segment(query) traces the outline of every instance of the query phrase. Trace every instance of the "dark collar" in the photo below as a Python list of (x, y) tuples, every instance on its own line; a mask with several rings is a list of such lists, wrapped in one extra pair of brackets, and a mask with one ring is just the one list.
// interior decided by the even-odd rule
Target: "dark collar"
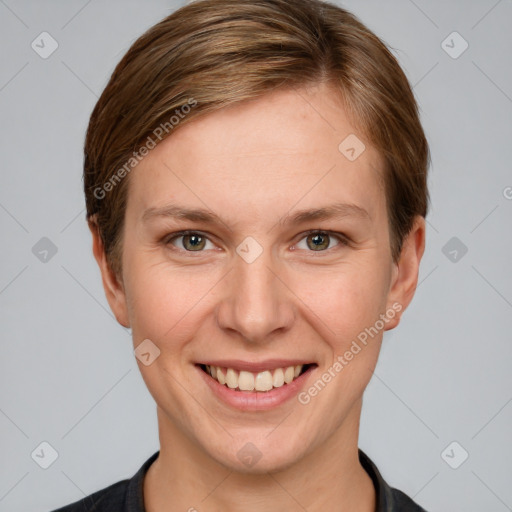
[[(359, 448), (359, 459), (361, 464), (372, 480), (376, 491), (376, 508), (375, 512), (426, 512), (402, 492), (396, 489), (392, 488), (385, 482), (376, 466), (366, 454)], [(126, 512), (145, 512), (143, 496), (143, 483), (144, 477), (151, 464), (155, 461), (160, 452), (158, 451), (148, 458), (133, 477), (129, 480), (126, 492)]]
[(427, 512), (401, 491), (389, 486), (383, 478), (375, 464), (371, 460), (360, 448), (359, 451), (359, 459), (362, 466), (372, 479), (376, 493), (376, 508), (375, 512)]
[(387, 512), (393, 510), (390, 506), (391, 494), (391, 489), (382, 477), (377, 467), (365, 453), (359, 448), (359, 461), (372, 480), (376, 493), (376, 512)]

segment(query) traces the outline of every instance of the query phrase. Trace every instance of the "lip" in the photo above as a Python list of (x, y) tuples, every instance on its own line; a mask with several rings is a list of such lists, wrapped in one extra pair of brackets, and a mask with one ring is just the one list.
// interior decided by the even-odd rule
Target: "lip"
[(217, 398), (229, 406), (242, 411), (264, 411), (276, 408), (283, 404), (297, 395), (305, 385), (310, 376), (318, 366), (314, 365), (308, 367), (306, 371), (290, 383), (266, 392), (255, 392), (237, 391), (219, 383), (218, 381), (209, 375), (197, 364), (195, 367), (205, 383)]
[(285, 368), (292, 366), (311, 364), (316, 364), (311, 361), (284, 359), (271, 359), (255, 362), (251, 362), (234, 359), (225, 359), (221, 360), (212, 360), (196, 362), (199, 364), (224, 368), (231, 368), (238, 371), (242, 370), (256, 373), (268, 370), (272, 371), (278, 368)]

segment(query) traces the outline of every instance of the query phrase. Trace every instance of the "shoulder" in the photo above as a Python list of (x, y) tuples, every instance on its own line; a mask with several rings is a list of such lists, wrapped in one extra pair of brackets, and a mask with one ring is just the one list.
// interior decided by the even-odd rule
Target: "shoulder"
[(428, 512), (420, 506), (415, 502), (408, 496), (401, 491), (395, 488), (389, 487), (389, 498), (390, 510), (400, 512)]
[(376, 508), (377, 512), (428, 512), (415, 502), (411, 498), (401, 491), (392, 487), (385, 481), (377, 467), (369, 457), (359, 448), (359, 459), (361, 464), (371, 478), (375, 487), (377, 503)]
[(77, 501), (55, 510), (52, 512), (112, 512), (123, 511), (125, 507), (125, 498), (129, 480), (127, 479), (113, 484), (105, 488), (95, 492)]
[(144, 477), (151, 464), (155, 461), (159, 454), (159, 450), (147, 459), (135, 474), (129, 479), (124, 479), (95, 492), (79, 500), (51, 512), (144, 512), (143, 484)]

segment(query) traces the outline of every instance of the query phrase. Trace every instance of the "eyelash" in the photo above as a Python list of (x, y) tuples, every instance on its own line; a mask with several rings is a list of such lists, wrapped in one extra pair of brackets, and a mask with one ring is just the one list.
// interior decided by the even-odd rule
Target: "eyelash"
[[(325, 230), (320, 230), (310, 230), (302, 233), (302, 237), (298, 240), (297, 244), (305, 238), (312, 234), (320, 234), (335, 238), (339, 241), (339, 245), (337, 245), (328, 249), (317, 251), (310, 250), (311, 253), (327, 253), (340, 247), (345, 247), (349, 246), (349, 239), (341, 233)], [(171, 246), (173, 250), (186, 253), (199, 253), (205, 252), (204, 250), (200, 251), (188, 251), (184, 249), (179, 249), (171, 245), (171, 242), (183, 236), (190, 235), (198, 235), (207, 239), (211, 242), (211, 241), (207, 234), (200, 231), (188, 230), (184, 230), (182, 231), (176, 232), (169, 235), (164, 238), (164, 244), (167, 246)]]

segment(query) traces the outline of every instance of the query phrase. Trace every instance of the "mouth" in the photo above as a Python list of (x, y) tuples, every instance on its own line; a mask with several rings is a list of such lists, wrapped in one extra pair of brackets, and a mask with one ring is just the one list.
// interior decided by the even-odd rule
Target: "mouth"
[(310, 370), (316, 367), (316, 363), (301, 364), (292, 365), (263, 370), (257, 372), (223, 366), (219, 366), (207, 364), (198, 364), (197, 366), (209, 377), (222, 386), (231, 390), (242, 393), (257, 394), (266, 393), (279, 388), (284, 388), (291, 384)]

